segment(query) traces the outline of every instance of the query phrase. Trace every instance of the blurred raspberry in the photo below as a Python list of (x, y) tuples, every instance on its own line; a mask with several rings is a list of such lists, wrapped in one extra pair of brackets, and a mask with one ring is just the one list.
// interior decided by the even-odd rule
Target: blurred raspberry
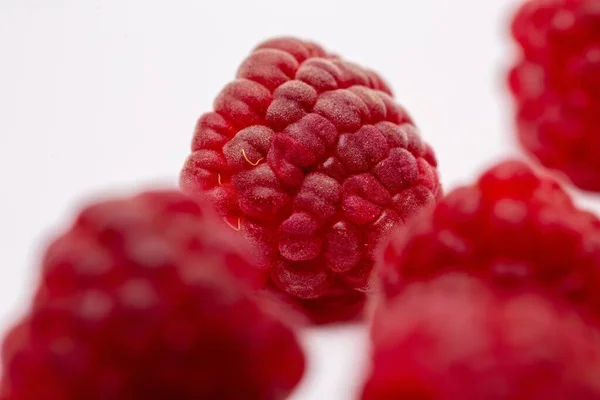
[(192, 153), (185, 164), (181, 176), (181, 187), (188, 193), (207, 196), (232, 229), (239, 231), (255, 245), (262, 257), (262, 265), (270, 274), (268, 286), (306, 309), (315, 322), (330, 322), (355, 317), (361, 310), (365, 292), (370, 289), (369, 279), (375, 251), (382, 237), (394, 227), (402, 224), (420, 209), (434, 202), (440, 191), (433, 151), (422, 139), (406, 111), (394, 102), (389, 89), (377, 74), (324, 52), (319, 46), (295, 39), (271, 39), (258, 46), (239, 68), (236, 79), (225, 87), (215, 100), (213, 110), (199, 118), (192, 145)]
[(578, 186), (587, 190), (600, 191), (600, 133), (600, 20), (600, 0), (529, 0), (524, 3), (513, 20), (512, 32), (521, 49), (520, 57), (510, 74), (509, 83), (517, 105), (517, 121), (519, 138), (523, 146), (545, 166), (563, 172)]
[(459, 188), (451, 192), (432, 209), (392, 236), (383, 253), (382, 276), (384, 291), (387, 297), (393, 297), (411, 282), (428, 279), (447, 272), (460, 270), (494, 284), (498, 288), (509, 290), (527, 287), (552, 292), (553, 296), (569, 299), (573, 304), (595, 307), (600, 315), (600, 223), (592, 214), (578, 209), (558, 184), (549, 178), (538, 176), (526, 165), (517, 161), (506, 161), (489, 170), (473, 185)]
[(107, 201), (95, 204), (81, 212), (72, 227), (51, 244), (45, 255), (41, 280), (29, 313), (8, 333), (3, 346), (3, 380), (0, 398), (11, 400), (36, 400), (231, 399), (280, 399), (288, 394), (300, 380), (304, 367), (303, 354), (292, 331), (264, 310), (248, 296), (246, 289), (226, 271), (249, 271), (253, 269), (239, 252), (243, 247), (219, 222), (196, 203), (176, 192), (152, 192), (132, 198)]
[(421, 400), (555, 400), (574, 399), (583, 400), (600, 398), (600, 343), (597, 331), (586, 323), (566, 305), (553, 302), (534, 292), (524, 292), (506, 297), (500, 296), (480, 280), (460, 274), (448, 274), (429, 282), (413, 284), (399, 297), (376, 313), (372, 332), (374, 345), (371, 371), (362, 396), (362, 400), (402, 399)]

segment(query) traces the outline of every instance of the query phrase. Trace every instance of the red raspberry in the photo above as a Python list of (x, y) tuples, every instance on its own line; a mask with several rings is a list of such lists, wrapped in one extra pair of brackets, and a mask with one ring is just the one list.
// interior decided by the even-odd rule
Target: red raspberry
[(600, 0), (529, 0), (520, 8), (513, 21), (512, 32), (522, 51), (520, 58), (510, 74), (509, 83), (517, 105), (517, 121), (519, 138), (523, 146), (546, 166), (563, 172), (577, 185), (584, 189), (600, 191), (600, 137), (600, 48)]
[(600, 222), (591, 214), (578, 209), (555, 181), (535, 175), (529, 167), (519, 161), (506, 161), (487, 171), (476, 184), (456, 189), (439, 202), (436, 207), (413, 221), (407, 228), (393, 235), (383, 253), (382, 274), (384, 291), (389, 298), (400, 292), (410, 282), (427, 279), (449, 271), (463, 271), (507, 290), (524, 287), (538, 288), (583, 306), (582, 310), (592, 306), (600, 317)]
[(369, 290), (374, 251), (384, 234), (410, 217), (419, 209), (434, 202), (440, 191), (433, 149), (424, 143), (406, 111), (394, 102), (389, 89), (378, 75), (327, 53), (317, 45), (294, 39), (272, 39), (258, 46), (242, 64), (234, 81), (226, 86), (213, 103), (215, 111), (203, 115), (197, 123), (191, 153), (181, 173), (181, 187), (188, 193), (206, 195), (233, 229), (238, 230), (254, 244), (262, 256), (262, 265), (270, 274), (268, 287), (282, 293), (308, 310), (315, 322), (327, 322), (354, 317), (361, 309), (365, 292)]
[(226, 269), (252, 271), (238, 250), (241, 244), (196, 203), (175, 192), (153, 192), (131, 198), (98, 203), (83, 211), (70, 229), (50, 246), (44, 258), (41, 282), (29, 314), (8, 334), (3, 347), (3, 380), (0, 398), (10, 400), (37, 400), (228, 399), (281, 399), (293, 389), (303, 375), (304, 357), (292, 331), (264, 310), (248, 296), (239, 284), (231, 279)]
[(429, 282), (413, 284), (396, 300), (376, 313), (373, 330), (374, 352), (372, 360), (372, 370), (364, 389), (362, 400), (402, 399), (421, 400), (555, 400), (574, 399), (583, 400), (600, 399), (600, 343), (597, 332), (568, 307), (533, 292), (502, 297), (479, 280), (459, 274), (448, 274)]

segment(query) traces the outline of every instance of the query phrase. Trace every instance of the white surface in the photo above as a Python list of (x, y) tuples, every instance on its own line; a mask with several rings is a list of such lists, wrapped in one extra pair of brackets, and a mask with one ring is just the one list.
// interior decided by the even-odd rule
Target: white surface
[[(63, 226), (74, 205), (95, 194), (141, 187), (152, 181), (173, 185), (185, 157), (196, 117), (210, 108), (213, 97), (232, 77), (238, 64), (256, 43), (273, 35), (289, 34), (314, 40), (352, 60), (378, 70), (391, 84), (398, 100), (410, 110), (425, 136), (437, 151), (446, 188), (470, 179), (481, 167), (511, 151), (511, 122), (503, 87), (504, 67), (510, 63), (511, 47), (506, 34), (508, 14), (517, 0), (397, 0), (341, 1), (327, 0), (153, 1), (0, 0), (0, 256), (0, 324), (5, 327), (24, 307), (40, 249), (49, 233)], [(362, 327), (344, 327), (303, 333), (312, 367), (293, 399), (336, 400), (350, 399), (360, 381), (366, 358), (366, 335)]]

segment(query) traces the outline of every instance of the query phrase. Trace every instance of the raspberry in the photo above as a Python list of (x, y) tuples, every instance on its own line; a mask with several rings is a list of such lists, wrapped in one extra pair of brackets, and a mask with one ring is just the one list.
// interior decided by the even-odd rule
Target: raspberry
[(389, 305), (376, 311), (372, 333), (374, 345), (371, 374), (365, 384), (362, 400), (398, 399), (425, 400), (452, 400), (459, 399), (488, 400), (523, 400), (600, 399), (600, 343), (596, 329), (584, 322), (571, 308), (534, 292), (524, 292), (509, 296), (500, 296), (480, 280), (461, 274), (447, 274), (429, 282), (415, 283)]
[(305, 309), (314, 322), (321, 323), (350, 319), (358, 313), (370, 288), (369, 276), (372, 269), (375, 250), (384, 235), (438, 198), (440, 188), (433, 151), (422, 139), (406, 111), (394, 102), (390, 90), (377, 74), (329, 54), (317, 45), (290, 38), (270, 40), (259, 45), (239, 68), (236, 79), (225, 87), (214, 102), (214, 111), (203, 115), (198, 121), (192, 144), (192, 153), (186, 162), (181, 175), (181, 187), (187, 194), (207, 196), (230, 226), (255, 245), (262, 258), (261, 266), (270, 273), (267, 287)]
[(600, 316), (600, 222), (591, 214), (577, 208), (568, 196), (553, 179), (536, 175), (529, 167), (518, 161), (506, 161), (490, 169), (473, 185), (459, 188), (451, 192), (432, 209), (412, 221), (405, 229), (393, 234), (383, 253), (381, 273), (384, 291), (388, 298), (396, 295), (410, 282), (429, 279), (446, 272), (462, 271), (487, 281), (499, 289), (508, 291), (526, 287), (538, 289), (568, 300), (585, 312), (594, 311)]
[(51, 244), (44, 257), (41, 281), (29, 313), (8, 333), (3, 346), (3, 378), (1, 398), (17, 400), (59, 399), (63, 400), (188, 399), (280, 399), (290, 392), (301, 378), (304, 367), (304, 357), (292, 331), (267, 312), (247, 294), (247, 289), (226, 271), (252, 271), (239, 250), (243, 246), (198, 204), (175, 192), (153, 192), (126, 199), (112, 200), (92, 205), (83, 211), (70, 229)]
[(545, 166), (563, 172), (578, 186), (587, 190), (600, 191), (600, 161), (597, 156), (600, 150), (600, 51), (600, 0), (529, 0), (524, 3), (513, 20), (512, 33), (521, 50), (520, 57), (510, 73), (509, 84), (516, 102), (518, 135), (523, 146)]

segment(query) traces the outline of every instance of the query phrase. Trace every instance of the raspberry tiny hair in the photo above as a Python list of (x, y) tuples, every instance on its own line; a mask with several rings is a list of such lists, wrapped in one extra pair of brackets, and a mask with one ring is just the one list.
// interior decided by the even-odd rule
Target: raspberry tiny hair
[(44, 255), (40, 280), (29, 310), (5, 337), (2, 349), (3, 373), (0, 389), (0, 398), (10, 400), (47, 400), (224, 399), (283, 399), (292, 391), (302, 377), (305, 363), (303, 352), (292, 330), (271, 309), (255, 300), (249, 289), (257, 284), (250, 271), (257, 271), (247, 254), (244, 243), (222, 224), (209, 205), (195, 201), (177, 191), (153, 191), (127, 198), (110, 199), (94, 203), (80, 212), (71, 227), (52, 242)]
[(583, 311), (595, 313), (599, 318), (598, 299), (600, 279), (600, 223), (594, 215), (575, 206), (570, 198), (554, 179), (537, 173), (521, 161), (509, 160), (498, 164), (488, 170), (474, 184), (454, 189), (435, 206), (392, 235), (382, 254), (381, 265), (381, 279), (385, 298), (392, 298), (413, 282), (427, 280), (448, 272), (461, 271), (480, 278), (501, 290), (517, 291), (535, 288), (572, 303)]
[(372, 329), (373, 351), (370, 370), (362, 392), (362, 400), (399, 399), (440, 400), (468, 399), (477, 400), (500, 399), (530, 400), (600, 399), (600, 342), (597, 329), (589, 324), (567, 303), (549, 298), (534, 290), (506, 295), (496, 291), (484, 281), (463, 273), (448, 273), (424, 282), (417, 282), (408, 286), (404, 292), (387, 304), (381, 304), (375, 315)]
[(252, 243), (261, 258), (261, 265), (268, 273), (267, 289), (275, 292), (274, 296), (293, 303), (306, 311), (314, 323), (323, 323), (352, 319), (360, 313), (366, 292), (371, 290), (370, 275), (378, 245), (391, 229), (403, 224), (421, 209), (432, 205), (441, 193), (436, 160), (431, 147), (424, 142), (408, 113), (394, 101), (390, 89), (376, 73), (332, 55), (316, 44), (292, 38), (275, 38), (262, 43), (242, 62), (235, 80), (228, 84), (215, 99), (214, 110), (201, 116), (197, 124), (192, 143), (192, 151), (183, 168), (180, 179), (182, 190), (194, 196), (204, 196), (211, 201), (228, 226)]
[(509, 86), (515, 101), (518, 138), (523, 147), (542, 164), (567, 176), (576, 185), (585, 190), (600, 191), (600, 161), (597, 156), (600, 151), (600, 53), (600, 3), (596, 0), (529, 0), (523, 2), (512, 21), (512, 34), (519, 48), (519, 55), (509, 74)]

